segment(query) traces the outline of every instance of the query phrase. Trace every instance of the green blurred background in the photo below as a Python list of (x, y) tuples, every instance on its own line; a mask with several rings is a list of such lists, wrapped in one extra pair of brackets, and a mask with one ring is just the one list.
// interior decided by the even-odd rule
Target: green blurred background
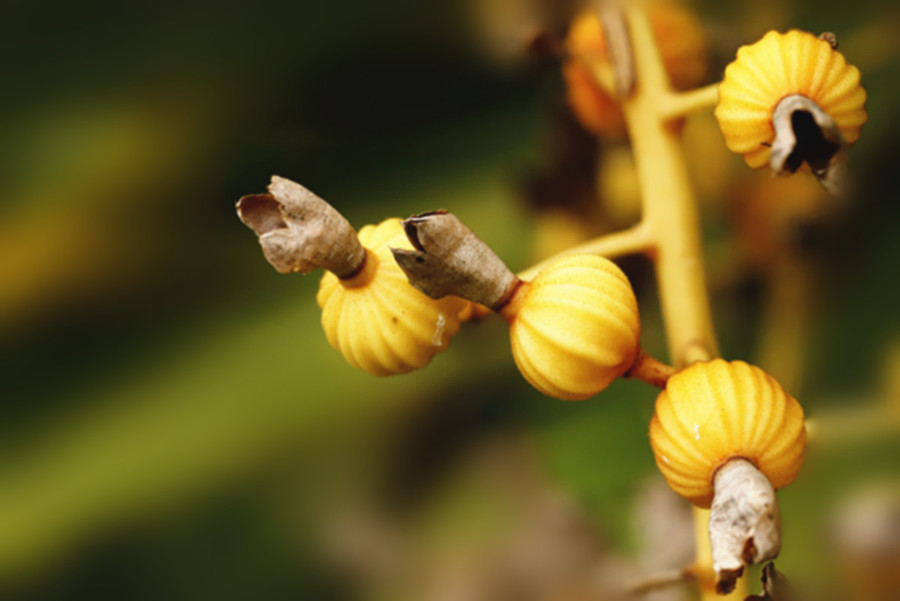
[[(532, 14), (526, 1), (347, 2), (169, 3), (129, 6), (112, 3), (6, 2), (1, 56), (6, 82), (0, 99), (0, 318), (3, 380), (0, 431), (0, 588), (16, 599), (439, 598), (420, 593), (434, 568), (494, 548), (535, 521), (529, 499), (557, 495), (592, 541), (593, 557), (629, 561), (643, 551), (633, 502), (655, 470), (646, 436), (654, 390), (626, 381), (584, 404), (555, 402), (530, 389), (516, 373), (499, 319), (467, 327), (426, 371), (382, 380), (354, 371), (326, 344), (314, 299), (318, 277), (280, 276), (265, 263), (253, 235), (233, 214), (238, 196), (263, 190), (273, 172), (299, 181), (335, 205), (355, 226), (441, 207), (455, 211), (515, 269), (527, 266), (537, 219), (522, 193), (531, 174), (553, 160), (552, 136), (565, 103), (557, 62), (521, 59), (516, 27)], [(816, 282), (800, 398), (809, 412), (877, 400), (894, 369), (886, 359), (900, 326), (900, 201), (894, 177), (900, 102), (899, 13), (891, 1), (694, 3), (714, 45), (713, 82), (738, 45), (757, 39), (769, 27), (836, 31), (847, 58), (862, 67), (871, 117), (850, 157), (859, 187), (837, 221), (811, 228), (800, 251)], [(834, 501), (868, 482), (893, 483), (900, 463), (900, 444), (888, 434), (814, 452), (805, 476), (783, 494), (786, 529), (784, 569), (814, 575), (824, 560), (818, 537)], [(727, 212), (712, 210), (708, 228), (714, 307), (726, 358), (752, 358), (758, 350), (766, 281), (729, 260)], [(650, 271), (642, 261), (625, 261), (641, 299), (645, 346), (660, 354), (665, 349)]]

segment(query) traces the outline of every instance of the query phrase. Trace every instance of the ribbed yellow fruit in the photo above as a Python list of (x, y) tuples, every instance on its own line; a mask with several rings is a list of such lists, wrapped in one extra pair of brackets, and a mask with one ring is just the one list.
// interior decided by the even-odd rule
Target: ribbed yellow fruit
[(866, 93), (860, 84), (860, 72), (856, 67), (848, 64), (843, 56), (827, 42), (808, 32), (793, 30), (784, 33), (770, 31), (759, 42), (739, 48), (736, 59), (725, 69), (725, 76), (719, 87), (719, 101), (715, 114), (729, 150), (742, 155), (748, 165), (755, 168), (769, 164), (770, 146), (776, 137), (772, 121), (775, 108), (784, 97), (795, 94), (805, 96), (814, 102), (835, 121), (845, 141), (850, 145), (858, 139), (861, 127), (867, 119), (865, 107)]
[(657, 465), (673, 490), (697, 506), (710, 507), (713, 495), (713, 483), (716, 470), (730, 459), (739, 457), (749, 460), (767, 477), (775, 489), (783, 488), (795, 479), (804, 458), (806, 438), (803, 410), (798, 402), (774, 379), (759, 368), (740, 361), (726, 362), (720, 358), (711, 361), (692, 364), (671, 377), (656, 401), (656, 411), (650, 423), (650, 440)]
[(501, 314), (509, 322), (513, 357), (521, 373), (533, 386), (546, 395), (565, 400), (583, 400), (600, 392), (632, 366), (639, 350), (640, 326), (637, 302), (627, 277), (613, 262), (597, 256), (577, 255), (560, 258), (543, 269), (532, 282), (523, 284)]
[(352, 277), (343, 280), (328, 271), (322, 278), (316, 300), (322, 310), (322, 325), (329, 343), (340, 352), (350, 364), (371, 374), (382, 376), (408, 372), (426, 366), (434, 355), (447, 347), (460, 326), (459, 314), (465, 304), (464, 300), (450, 296), (435, 301), (412, 287), (391, 254), (390, 247), (412, 249), (398, 218), (386, 220), (378, 225), (364, 226), (359, 233), (359, 239), (366, 251), (366, 261), (361, 271)]

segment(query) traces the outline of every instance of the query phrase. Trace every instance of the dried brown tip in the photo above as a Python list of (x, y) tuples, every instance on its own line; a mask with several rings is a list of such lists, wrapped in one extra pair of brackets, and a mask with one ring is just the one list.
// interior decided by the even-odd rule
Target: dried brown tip
[(729, 461), (717, 471), (714, 480), (714, 497), (710, 511), (709, 528), (713, 559), (713, 566), (717, 576), (716, 589), (721, 595), (731, 592), (746, 566), (774, 558), (780, 552), (780, 511), (775, 491), (768, 479), (751, 463), (745, 459), (737, 458)]
[(836, 50), (839, 46), (838, 40), (836, 34), (832, 32), (823, 32), (817, 37), (820, 39), (827, 42), (831, 47), (832, 49)]
[(745, 601), (798, 601), (796, 593), (785, 576), (775, 569), (774, 562), (769, 562), (763, 568), (761, 576), (763, 591), (761, 595), (754, 595), (746, 598)]
[(773, 123), (776, 135), (771, 148), (770, 165), (775, 176), (794, 173), (804, 162), (808, 164), (814, 174), (826, 190), (834, 194), (840, 193), (846, 159), (846, 143), (835, 121), (812, 100), (799, 94), (794, 94), (785, 97), (778, 103), (773, 114)]
[(497, 310), (507, 302), (521, 281), (511, 272), (497, 255), (453, 214), (441, 210), (416, 215), (402, 222), (406, 233), (415, 250), (391, 249), (397, 262), (406, 274), (411, 284), (430, 297), (435, 299), (450, 295), (455, 295)]
[(269, 188), (269, 193), (244, 196), (238, 202), (236, 207), (239, 218), (257, 234), (266, 260), (281, 273), (307, 273), (319, 267), (333, 271), (338, 277), (347, 278), (358, 272), (365, 262), (366, 252), (359, 242), (355, 231), (346, 219), (326, 202), (302, 186), (290, 180), (273, 175)]

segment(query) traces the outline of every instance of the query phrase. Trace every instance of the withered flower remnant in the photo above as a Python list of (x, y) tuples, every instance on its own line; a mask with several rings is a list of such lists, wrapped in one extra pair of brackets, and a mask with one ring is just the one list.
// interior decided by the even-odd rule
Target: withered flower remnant
[(267, 194), (246, 195), (237, 204), (238, 216), (257, 234), (267, 260), (281, 273), (307, 273), (320, 267), (325, 269), (317, 297), (322, 313), (322, 324), (329, 342), (353, 366), (378, 376), (408, 372), (426, 366), (434, 355), (447, 347), (460, 326), (459, 314), (466, 303), (455, 296), (435, 301), (411, 287), (391, 255), (390, 247), (409, 247), (398, 218), (389, 219), (376, 226), (365, 226), (358, 235), (347, 220), (325, 201), (295, 182), (274, 175)]
[(266, 258), (272, 266), (281, 273), (308, 273), (317, 268), (324, 268), (342, 277), (349, 277), (361, 268), (365, 259), (365, 251), (358, 241), (355, 230), (343, 216), (325, 201), (301, 185), (282, 177), (272, 176), (268, 194), (245, 195), (238, 202), (236, 207), (239, 218), (256, 233)]

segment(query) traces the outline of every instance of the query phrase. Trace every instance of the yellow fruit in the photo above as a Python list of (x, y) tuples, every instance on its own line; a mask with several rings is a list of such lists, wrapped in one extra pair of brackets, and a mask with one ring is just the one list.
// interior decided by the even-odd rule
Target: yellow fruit
[(697, 506), (709, 507), (712, 501), (714, 476), (717, 469), (730, 459), (740, 457), (752, 462), (769, 480), (775, 489), (783, 488), (795, 479), (804, 458), (806, 435), (803, 410), (797, 401), (785, 391), (778, 382), (759, 368), (740, 361), (727, 362), (720, 359), (693, 364), (670, 377), (664, 391), (658, 396), (655, 414), (650, 423), (650, 439), (657, 465), (673, 490)]
[(715, 113), (729, 149), (743, 156), (748, 165), (755, 168), (769, 163), (771, 145), (776, 137), (772, 121), (775, 108), (784, 97), (796, 94), (809, 98), (834, 120), (846, 142), (850, 145), (858, 139), (861, 126), (868, 119), (865, 108), (866, 92), (860, 85), (860, 72), (826, 41), (808, 32), (792, 30), (784, 34), (770, 30), (759, 42), (739, 48), (736, 59), (726, 68), (724, 79), (719, 87), (719, 101)]
[(446, 348), (460, 327), (459, 314), (465, 303), (457, 297), (448, 297), (438, 300), (431, 299), (412, 287), (391, 254), (390, 247), (412, 249), (399, 219), (388, 219), (376, 226), (368, 225), (359, 230), (359, 238), (366, 251), (366, 262), (358, 274), (343, 280), (328, 271), (322, 278), (316, 300), (322, 310), (322, 324), (330, 344), (342, 353), (350, 364), (371, 374), (380, 376), (408, 372), (425, 366), (436, 353)]
[(509, 322), (513, 357), (521, 373), (533, 386), (546, 395), (567, 400), (582, 400), (597, 394), (633, 365), (639, 349), (640, 325), (636, 298), (624, 273), (611, 261), (597, 256), (576, 255), (561, 258), (543, 269), (532, 282), (523, 283), (509, 304), (499, 312)]

